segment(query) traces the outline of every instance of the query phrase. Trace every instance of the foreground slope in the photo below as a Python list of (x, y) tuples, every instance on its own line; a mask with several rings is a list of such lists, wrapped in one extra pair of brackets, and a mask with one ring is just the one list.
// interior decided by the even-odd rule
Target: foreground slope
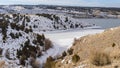
[[(116, 27), (118, 28), (112, 28), (103, 32), (103, 33), (98, 34), (94, 35), (90, 35), (83, 37), (82, 37), (79, 39), (75, 40), (73, 45), (67, 52), (67, 54), (65, 54), (66, 52), (63, 53), (63, 57), (57, 61), (55, 63), (55, 68), (118, 68), (120, 65), (120, 51), (119, 53), (120, 49), (120, 27)], [(54, 68), (54, 65), (53, 66)]]

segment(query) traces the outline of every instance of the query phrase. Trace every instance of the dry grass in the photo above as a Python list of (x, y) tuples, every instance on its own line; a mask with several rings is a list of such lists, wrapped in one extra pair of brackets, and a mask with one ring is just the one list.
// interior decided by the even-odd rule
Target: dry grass
[(5, 62), (6, 61), (0, 61), (0, 68), (4, 68)]
[(120, 49), (117, 48), (113, 50), (110, 54), (110, 56), (112, 60), (112, 62), (115, 60), (120, 60)]
[(109, 55), (107, 53), (100, 51), (95, 51), (95, 52), (91, 54), (90, 61), (93, 65), (99, 66), (103, 66), (111, 64), (111, 60)]
[[(111, 30), (110, 29), (105, 31), (105, 32), (98, 34), (94, 35), (90, 35), (82, 37), (79, 40), (78, 38), (76, 42), (76, 39), (72, 47), (70, 47), (74, 50), (73, 53), (72, 55), (69, 55), (65, 56), (65, 62), (69, 61), (69, 57), (70, 59), (73, 55), (74, 54), (75, 54), (79, 55), (80, 57), (80, 62), (79, 60), (76, 64), (70, 63), (66, 64), (62, 63), (59, 63), (64, 60), (61, 60), (57, 61), (57, 65), (62, 66), (58, 68), (73, 68), (80, 65), (80, 63), (84, 65), (86, 64), (86, 67), (83, 68), (119, 68), (120, 66), (120, 27), (116, 27), (118, 28), (115, 28)], [(84, 63), (82, 62), (87, 61)]]
[(32, 63), (32, 67), (35, 68), (40, 68), (40, 62), (36, 60), (36, 61)]
[(50, 56), (49, 58), (48, 56), (46, 63), (44, 64), (44, 68), (55, 68), (55, 64), (56, 64), (53, 58)]
[(30, 59), (30, 63), (33, 68), (39, 68), (40, 66), (40, 62), (35, 59), (36, 58), (31, 57)]

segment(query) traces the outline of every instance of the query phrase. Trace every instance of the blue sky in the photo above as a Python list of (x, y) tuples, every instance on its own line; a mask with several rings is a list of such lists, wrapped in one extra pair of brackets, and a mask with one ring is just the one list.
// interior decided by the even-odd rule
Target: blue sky
[(33, 4), (31, 5), (35, 4), (34, 5), (38, 4), (42, 4), (55, 5), (63, 5), (76, 6), (95, 6), (99, 7), (97, 6), (102, 7), (120, 7), (120, 0), (0, 0), (0, 5), (4, 5), (17, 4), (25, 4), (29, 5)]

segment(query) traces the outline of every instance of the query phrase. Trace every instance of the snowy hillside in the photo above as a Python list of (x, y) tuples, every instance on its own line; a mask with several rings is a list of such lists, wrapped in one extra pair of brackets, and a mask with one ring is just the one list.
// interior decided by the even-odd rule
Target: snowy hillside
[[(25, 18), (26, 18), (25, 15), (22, 19), (20, 16), (18, 19), (17, 16), (13, 14), (12, 16), (12, 14), (8, 15), (1, 14), (0, 17), (0, 22), (1, 20), (0, 25), (0, 51), (1, 59), (5, 61), (5, 64), (8, 66), (4, 68), (14, 68), (20, 65), (22, 65), (26, 67), (28, 66), (32, 66), (34, 68), (34, 63), (38, 61), (36, 59), (41, 57), (43, 53), (44, 52), (46, 51), (53, 46), (51, 41), (49, 39), (45, 38), (46, 37), (42, 34), (38, 34), (33, 32), (32, 28), (27, 26), (26, 23), (28, 23)], [(20, 17), (21, 18), (21, 22), (20, 19)], [(39, 65), (41, 63), (37, 64)], [(39, 67), (41, 66), (39, 66), (37, 66)]]
[(71, 17), (78, 18), (119, 18), (120, 12), (119, 8), (110, 8), (96, 7), (76, 7), (72, 6), (74, 7), (70, 6), (72, 7), (68, 6), (57, 6), (43, 5), (4, 5), (0, 6), (0, 11), (4, 11), (5, 12), (0, 12), (1, 13), (13, 13), (28, 14), (39, 14), (43, 13), (48, 14), (60, 14)]
[[(6, 67), (9, 68), (13, 68), (22, 65), (26, 67), (30, 67), (30, 66), (34, 68), (35, 65), (38, 68), (44, 65), (40, 65), (47, 60), (46, 59), (54, 53), (51, 52), (55, 50), (54, 49), (56, 49), (56, 45), (61, 45), (52, 40), (52, 42), (48, 39), (41, 33), (46, 33), (44, 34), (51, 32), (63, 31), (67, 31), (77, 29), (84, 29), (90, 27), (95, 26), (95, 25), (79, 21), (78, 19), (75, 19), (71, 17), (63, 16), (65, 15), (43, 14), (37, 14), (33, 15), (27, 14), (26, 15), (20, 14), (0, 14), (0, 43), (1, 59), (5, 61), (5, 64), (9, 65)], [(60, 53), (66, 49), (66, 48), (62, 48), (64, 49), (60, 52), (55, 53), (53, 56), (56, 56), (62, 54)], [(61, 46), (57, 46), (57, 49), (61, 49)], [(47, 51), (49, 54), (46, 55)], [(48, 36), (47, 36), (48, 38), (50, 37)], [(66, 45), (64, 46), (66, 47)], [(52, 49), (50, 49), (51, 47)], [(44, 56), (45, 55), (47, 56)], [(12, 64), (9, 64), (10, 63)]]
[(47, 14), (43, 14), (29, 15), (14, 14), (4, 14), (6, 15), (2, 14), (0, 16), (1, 21), (2, 20), (4, 19), (2, 18), (7, 18), (9, 22), (15, 23), (19, 25), (23, 24), (28, 28), (32, 28), (34, 32), (35, 31), (50, 31), (59, 30), (74, 29), (78, 28), (81, 29), (88, 27), (96, 26), (94, 24), (90, 24), (86, 22), (82, 21), (78, 20), (80, 19), (74, 19), (76, 18), (69, 17), (62, 15)]

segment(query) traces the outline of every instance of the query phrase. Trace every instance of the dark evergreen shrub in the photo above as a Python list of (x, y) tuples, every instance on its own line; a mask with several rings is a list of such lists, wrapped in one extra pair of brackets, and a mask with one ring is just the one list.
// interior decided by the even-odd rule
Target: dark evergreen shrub
[(0, 48), (0, 55), (2, 55), (3, 50), (4, 49)]
[(15, 29), (17, 25), (15, 24), (17, 23), (10, 23), (11, 28), (14, 29)]
[(18, 14), (13, 14), (13, 18), (15, 18), (17, 15)]
[(9, 34), (14, 40), (16, 38), (14, 34), (15, 33), (11, 33)]
[(25, 28), (25, 32), (28, 33), (30, 32), (28, 28)]
[(68, 17), (66, 17), (65, 20), (65, 22), (68, 22)]
[(62, 53), (62, 57), (65, 57), (67, 54), (65, 51)]
[(68, 54), (71, 55), (73, 54), (73, 48), (72, 50), (71, 48), (67, 50)]
[(30, 19), (27, 15), (26, 17), (26, 21), (29, 22), (30, 22)]

